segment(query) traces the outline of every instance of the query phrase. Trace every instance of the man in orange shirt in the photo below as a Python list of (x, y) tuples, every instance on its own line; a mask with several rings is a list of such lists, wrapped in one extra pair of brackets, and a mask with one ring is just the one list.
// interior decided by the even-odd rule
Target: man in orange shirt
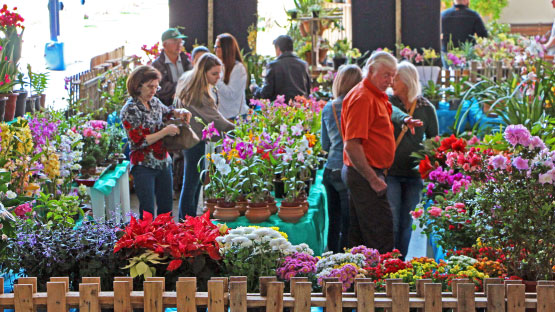
[[(382, 51), (373, 53), (368, 60), (366, 65), (368, 72), (365, 78), (348, 93), (343, 102), (343, 108), (341, 116), (341, 129), (344, 141), (344, 166), (341, 174), (349, 189), (350, 211), (349, 246), (363, 245), (377, 249), (381, 254), (391, 251), (394, 245), (392, 212), (386, 197), (386, 185), (384, 177), (384, 171), (391, 166), (394, 160), (395, 148), (394, 128), (391, 120), (392, 108), (385, 91), (391, 85), (396, 74), (397, 61), (391, 54)], [(405, 123), (413, 132), (414, 126), (422, 125), (419, 120), (413, 120), (409, 115), (403, 115), (401, 120), (394, 120), (393, 122)]]

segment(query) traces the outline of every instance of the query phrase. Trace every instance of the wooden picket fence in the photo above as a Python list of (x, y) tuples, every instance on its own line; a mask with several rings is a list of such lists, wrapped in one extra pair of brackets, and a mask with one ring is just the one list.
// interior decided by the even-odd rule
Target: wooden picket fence
[[(375, 285), (370, 279), (362, 278), (355, 280), (355, 292), (342, 292), (342, 284), (335, 278), (324, 279), (323, 293), (311, 293), (312, 285), (307, 278), (300, 277), (291, 279), (290, 285), (291, 293), (284, 293), (284, 283), (277, 281), (276, 277), (260, 277), (260, 293), (247, 293), (247, 277), (213, 278), (208, 282), (208, 292), (197, 292), (196, 277), (181, 277), (176, 284), (176, 291), (165, 291), (164, 278), (157, 277), (147, 278), (144, 284), (144, 291), (134, 291), (132, 277), (116, 277), (114, 283), (114, 291), (101, 291), (99, 277), (84, 277), (78, 291), (70, 291), (68, 277), (53, 277), (47, 284), (47, 293), (37, 292), (37, 278), (20, 278), (14, 288), (14, 293), (4, 294), (0, 293), (0, 311), (6, 308), (15, 308), (15, 312), (31, 312), (38, 308), (45, 308), (49, 311), (64, 312), (71, 308), (79, 308), (81, 312), (100, 312), (100, 308), (113, 308), (115, 312), (131, 312), (133, 308), (144, 308), (144, 312), (161, 312), (164, 308), (173, 307), (179, 311), (196, 312), (198, 306), (206, 307), (209, 312), (225, 312), (229, 306), (231, 312), (246, 312), (248, 308), (264, 308), (270, 312), (283, 311), (284, 307), (293, 308), (295, 312), (309, 312), (311, 307), (324, 307), (327, 312), (342, 312), (342, 308), (355, 308), (360, 312), (383, 308), (390, 312), (408, 312), (412, 307), (424, 312), (440, 312), (444, 309), (454, 309), (458, 312), (475, 312), (476, 308), (484, 308), (489, 312), (523, 312), (527, 309), (534, 309), (538, 312), (555, 312), (555, 281), (538, 281), (535, 293), (525, 292), (525, 285), (518, 281), (505, 281), (496, 278), (486, 279), (484, 283), (486, 292), (475, 292), (475, 285), (467, 280), (453, 280), (453, 292), (442, 292), (442, 285), (426, 279), (418, 280), (416, 284), (416, 292), (409, 292), (409, 284), (403, 283), (401, 279), (386, 279), (386, 293), (376, 292)], [(0, 278), (0, 285), (4, 280)]]
[(70, 100), (74, 103), (81, 99), (82, 111), (94, 112), (103, 107), (104, 103), (101, 95), (106, 91), (111, 92), (113, 89), (113, 84), (108, 83), (104, 83), (109, 76), (116, 78), (129, 72), (128, 66), (132, 60), (124, 55), (124, 47), (120, 47), (114, 50), (95, 57), (91, 59), (91, 66), (90, 70), (84, 71), (68, 77), (66, 77)]

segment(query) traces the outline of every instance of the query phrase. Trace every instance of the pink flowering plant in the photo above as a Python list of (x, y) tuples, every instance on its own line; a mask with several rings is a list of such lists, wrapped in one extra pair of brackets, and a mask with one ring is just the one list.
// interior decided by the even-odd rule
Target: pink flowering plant
[(507, 153), (493, 156), (486, 161), (490, 164), (483, 169), (489, 178), (480, 186), (480, 195), (476, 197), (476, 204), (481, 210), (481, 218), (477, 219), (479, 232), (485, 244), (502, 250), (507, 257), (509, 275), (516, 275), (529, 280), (554, 279), (555, 273), (552, 269), (555, 256), (555, 242), (551, 238), (555, 237), (555, 186), (555, 153), (553, 145), (547, 146), (539, 137), (531, 135), (528, 129), (521, 125), (509, 125), (504, 132), (502, 140), (509, 144)]
[(283, 258), (279, 266), (276, 271), (278, 278), (286, 282), (290, 281), (291, 277), (308, 277), (309, 281), (314, 282), (315, 278), (316, 270), (316, 265), (319, 259), (307, 253), (301, 252), (297, 252)]

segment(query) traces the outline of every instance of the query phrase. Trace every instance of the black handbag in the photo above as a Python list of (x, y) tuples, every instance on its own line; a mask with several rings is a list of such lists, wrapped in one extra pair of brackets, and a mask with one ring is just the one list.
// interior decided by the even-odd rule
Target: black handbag
[(200, 142), (200, 139), (192, 129), (189, 123), (179, 119), (171, 119), (164, 123), (167, 125), (173, 124), (179, 127), (179, 134), (174, 136), (165, 136), (163, 139), (163, 144), (165, 148), (169, 151), (177, 151), (191, 148)]

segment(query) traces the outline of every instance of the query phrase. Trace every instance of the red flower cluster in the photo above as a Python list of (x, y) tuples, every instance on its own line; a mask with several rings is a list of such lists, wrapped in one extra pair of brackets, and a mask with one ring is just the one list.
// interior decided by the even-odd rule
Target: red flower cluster
[(450, 150), (453, 151), (461, 152), (465, 152), (466, 142), (466, 140), (456, 138), (454, 134), (453, 133), (450, 137), (446, 138), (441, 141), (441, 145), (438, 149), (439, 152), (445, 152)]
[[(24, 22), (24, 19), (19, 14), (15, 12), (11, 12), (8, 8), (6, 4), (4, 4), (2, 8), (0, 10), (0, 26), (5, 29), (7, 28), (14, 27), (20, 27), (18, 28), (24, 29), (22, 22)], [(17, 7), (13, 7), (13, 11), (17, 11)]]
[(380, 255), (380, 261), (377, 266), (373, 267), (367, 267), (363, 268), (367, 271), (369, 277), (375, 280), (379, 280), (385, 275), (390, 273), (394, 273), (412, 266), (412, 263), (405, 262), (399, 259), (400, 255), (401, 255), (399, 249), (394, 249), (393, 251)]
[(151, 250), (163, 257), (168, 256), (172, 260), (168, 265), (167, 270), (172, 271), (181, 267), (183, 260), (195, 258), (196, 256), (207, 254), (212, 260), (220, 260), (219, 247), (217, 240), (215, 239), (221, 235), (219, 228), (210, 221), (208, 212), (201, 216), (195, 217), (186, 216), (186, 220), (181, 223), (175, 223), (170, 213), (159, 215), (154, 221), (152, 214), (143, 211), (143, 220), (137, 220), (132, 217), (129, 225), (125, 228), (123, 237), (115, 244), (114, 254), (122, 249)]
[(425, 159), (421, 160), (419, 164), (419, 172), (421, 176), (422, 179), (427, 179), (429, 174), (433, 168), (429, 158), (428, 155), (425, 155)]

